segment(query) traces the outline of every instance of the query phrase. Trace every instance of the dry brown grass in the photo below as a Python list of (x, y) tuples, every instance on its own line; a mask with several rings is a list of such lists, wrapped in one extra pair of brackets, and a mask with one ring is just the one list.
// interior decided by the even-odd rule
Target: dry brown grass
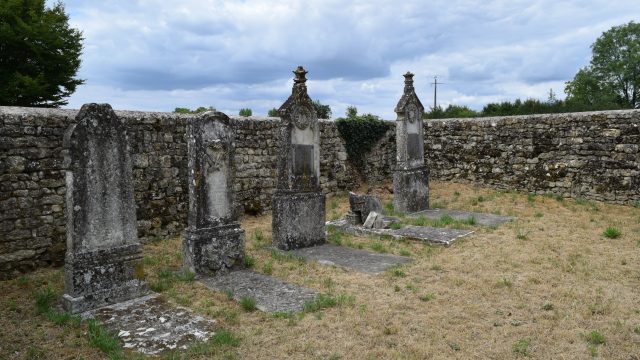
[[(171, 301), (218, 320), (222, 328), (230, 330), (242, 340), (237, 347), (224, 346), (200, 358), (291, 358), (295, 359), (444, 358), (486, 358), (509, 359), (520, 357), (551, 359), (589, 358), (593, 355), (609, 359), (640, 359), (640, 209), (629, 207), (540, 196), (529, 198), (526, 194), (503, 192), (460, 184), (434, 183), (432, 187), (432, 205), (517, 216), (519, 220), (494, 229), (475, 226), (476, 232), (448, 248), (434, 247), (410, 241), (403, 242), (341, 235), (338, 241), (344, 246), (381, 249), (395, 254), (410, 254), (414, 261), (397, 271), (375, 276), (352, 272), (338, 268), (272, 257), (267, 247), (270, 243), (270, 216), (245, 218), (241, 225), (247, 232), (247, 254), (255, 260), (255, 270), (269, 272), (276, 277), (323, 292), (353, 296), (353, 303), (312, 313), (280, 318), (260, 312), (246, 312), (224, 294), (209, 290), (196, 282), (172, 280), (163, 294)], [(3, 295), (0, 310), (0, 358), (28, 358), (29, 347), (41, 350), (45, 358), (60, 358), (65, 354), (96, 358), (100, 354), (88, 346), (83, 327), (59, 327), (34, 314), (32, 291), (47, 284), (62, 292), (61, 269), (48, 269), (29, 275), (24, 279), (0, 283)], [(145, 245), (145, 264), (149, 283), (156, 284), (163, 268), (178, 270), (181, 260), (179, 239)], [(348, 208), (347, 198), (343, 196), (327, 199), (327, 218), (341, 216)], [(606, 344), (590, 345), (586, 336), (595, 330), (605, 336)], [(609, 239), (601, 234), (609, 226), (621, 228), (622, 237)], [(387, 203), (392, 196), (381, 189), (379, 193)]]

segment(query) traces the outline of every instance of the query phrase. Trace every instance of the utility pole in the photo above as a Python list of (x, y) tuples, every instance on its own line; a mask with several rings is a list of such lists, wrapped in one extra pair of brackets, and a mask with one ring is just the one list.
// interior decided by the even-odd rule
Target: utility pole
[(437, 75), (435, 75), (434, 78), (434, 82), (430, 84), (434, 85), (434, 98), (433, 109), (435, 109), (437, 105), (437, 85), (440, 84), (444, 84), (438, 82)]

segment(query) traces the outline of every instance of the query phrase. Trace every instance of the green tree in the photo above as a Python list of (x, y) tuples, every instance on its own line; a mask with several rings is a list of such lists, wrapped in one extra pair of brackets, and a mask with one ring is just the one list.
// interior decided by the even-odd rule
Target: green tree
[(331, 106), (322, 104), (319, 100), (315, 100), (313, 103), (317, 116), (320, 119), (330, 119), (332, 114), (332, 112), (330, 107)]
[(353, 106), (348, 106), (346, 109), (345, 114), (347, 118), (353, 118), (357, 117), (357, 111), (358, 113), (357, 107)]
[(249, 108), (241, 108), (239, 111), (239, 115), (241, 116), (248, 117), (252, 115), (252, 110)]
[(45, 0), (0, 0), (0, 105), (51, 107), (56, 107), (68, 104), (65, 98), (71, 95), (84, 81), (75, 77), (81, 64), (80, 57), (82, 50), (82, 33), (68, 25), (68, 17), (61, 2), (57, 3), (51, 8), (45, 8)]
[(273, 108), (268, 111), (268, 116), (271, 117), (279, 117), (279, 114), (278, 109), (274, 108)]
[(183, 107), (176, 107), (174, 110), (175, 113), (190, 114), (196, 114), (205, 112), (210, 111), (215, 111), (217, 110), (213, 107), (211, 106), (207, 107), (203, 107), (201, 106), (194, 110), (193, 110)]
[(478, 112), (471, 109), (466, 106), (461, 106), (450, 104), (445, 110), (440, 106), (432, 107), (429, 112), (425, 112), (424, 117), (426, 119), (454, 118), (464, 118), (475, 117), (479, 116)]
[(592, 58), (588, 66), (579, 70), (574, 79), (566, 84), (567, 102), (583, 102), (588, 105), (599, 108), (604, 105), (613, 103), (623, 108), (629, 108), (640, 107), (640, 24), (631, 21), (627, 24), (614, 27), (602, 34), (592, 45)]

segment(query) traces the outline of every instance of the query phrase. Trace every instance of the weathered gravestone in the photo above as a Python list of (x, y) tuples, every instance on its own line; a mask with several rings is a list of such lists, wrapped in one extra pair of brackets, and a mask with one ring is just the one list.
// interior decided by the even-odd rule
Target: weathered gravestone
[(199, 275), (213, 275), (227, 272), (232, 268), (240, 266), (244, 255), (245, 234), (239, 225), (235, 208), (233, 187), (235, 168), (234, 154), (235, 150), (233, 131), (229, 124), (229, 119), (225, 114), (218, 112), (208, 112), (194, 119), (187, 127), (189, 208), (188, 225), (183, 237), (183, 256), (185, 268)]
[(424, 162), (424, 143), (423, 117), (424, 108), (416, 94), (413, 84), (413, 74), (408, 72), (404, 75), (405, 79), (404, 92), (395, 109), (397, 114), (396, 127), (397, 162), (393, 177), (394, 201), (394, 210), (403, 213), (409, 213), (429, 209), (429, 171)]
[(360, 225), (364, 223), (368, 217), (370, 212), (382, 213), (382, 205), (378, 197), (367, 195), (362, 195), (351, 192), (349, 192), (349, 199), (350, 209), (346, 215), (346, 218), (349, 223), (353, 225)]
[(294, 72), (295, 76), (292, 94), (278, 110), (281, 118), (281, 123), (279, 131), (280, 143), (280, 150), (278, 165), (277, 186), (273, 199), (273, 212), (272, 229), (274, 246), (286, 250), (323, 244), (325, 240), (325, 197), (320, 190), (319, 181), (320, 175), (319, 128), (317, 116), (312, 101), (307, 93), (305, 76), (307, 72), (300, 65)]
[(67, 249), (65, 259), (65, 293), (63, 297), (63, 305), (66, 310), (75, 313), (138, 297), (149, 293), (146, 283), (142, 281), (144, 274), (141, 259), (141, 246), (137, 237), (136, 209), (134, 199), (132, 167), (129, 151), (129, 143), (124, 122), (118, 118), (108, 104), (84, 104), (76, 117), (77, 124), (70, 127), (64, 137), (66, 177)]

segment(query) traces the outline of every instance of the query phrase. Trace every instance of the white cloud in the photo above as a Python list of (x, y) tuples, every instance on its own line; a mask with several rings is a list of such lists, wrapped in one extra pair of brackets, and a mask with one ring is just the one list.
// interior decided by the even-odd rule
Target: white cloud
[(309, 71), (309, 91), (312, 97), (330, 105), (335, 116), (342, 116), (347, 105), (356, 105), (361, 112), (371, 112), (389, 119), (396, 118), (393, 109), (402, 91), (404, 71), (410, 70), (415, 73), (416, 88), (426, 107), (432, 104), (432, 78), (436, 73), (444, 84), (439, 89), (439, 102), (445, 105), (451, 103), (479, 108), (489, 101), (533, 97), (545, 99), (550, 87), (562, 98), (564, 85), (590, 58), (589, 46), (604, 30), (640, 17), (640, 3), (608, 0), (574, 1), (543, 0), (539, 1), (426, 1), (248, 0), (242, 1), (200, 0), (168, 1), (152, 0), (92, 2), (74, 0), (65, 2), (72, 24), (84, 32), (85, 46), (80, 77), (88, 80), (70, 99), (70, 107), (78, 107), (85, 102), (109, 102), (116, 108), (169, 111), (178, 106), (194, 107), (211, 105), (235, 115), (241, 107), (251, 107), (257, 115), (280, 105), (289, 94), (293, 67), (304, 65)]

